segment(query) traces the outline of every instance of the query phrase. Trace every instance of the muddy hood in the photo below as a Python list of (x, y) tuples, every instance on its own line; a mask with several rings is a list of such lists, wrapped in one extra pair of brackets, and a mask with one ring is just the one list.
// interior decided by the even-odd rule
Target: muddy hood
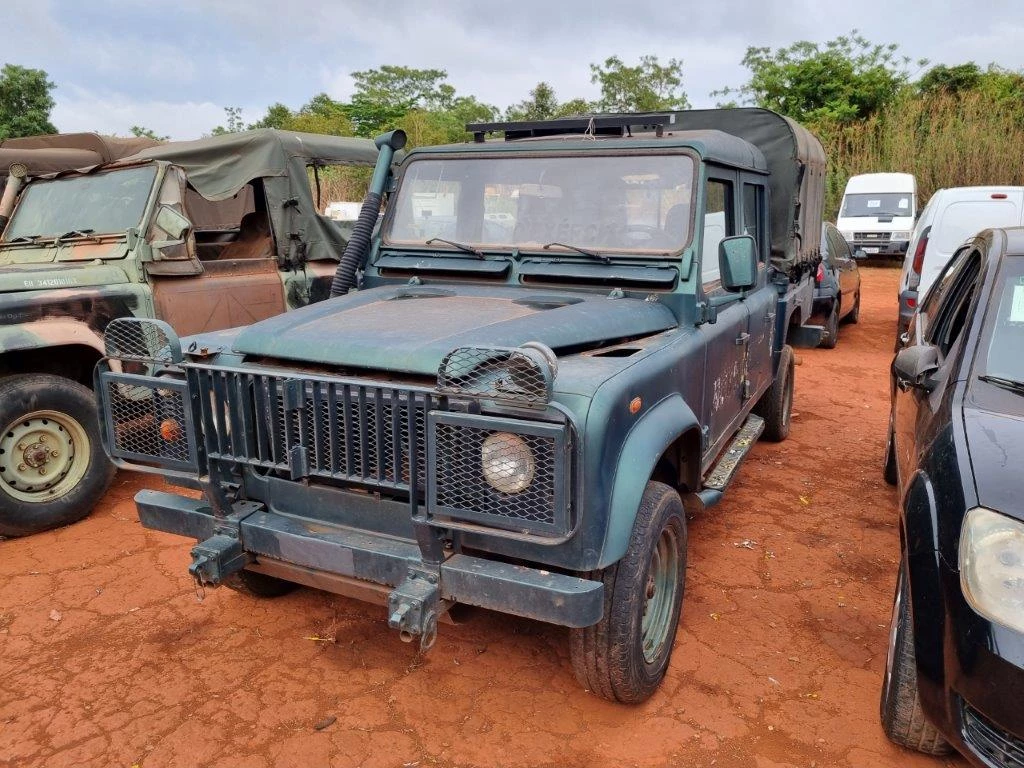
[(371, 289), (318, 303), (250, 326), (235, 337), (232, 349), (239, 354), (340, 366), (430, 375), (435, 373), (442, 358), (455, 347), (479, 345), (516, 346), (528, 341), (540, 341), (560, 353), (583, 347), (661, 332), (677, 324), (672, 313), (662, 304), (637, 299), (550, 292), (512, 287), (457, 287), (402, 286)]

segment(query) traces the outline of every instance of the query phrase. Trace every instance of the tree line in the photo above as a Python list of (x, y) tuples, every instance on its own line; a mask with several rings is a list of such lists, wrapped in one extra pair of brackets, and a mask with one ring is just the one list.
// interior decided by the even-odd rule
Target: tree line
[[(822, 139), (830, 162), (828, 209), (832, 215), (846, 178), (856, 172), (906, 170), (916, 174), (926, 197), (935, 187), (985, 183), (1024, 184), (1024, 74), (992, 64), (983, 67), (974, 62), (934, 65), (905, 56), (896, 44), (873, 44), (855, 30), (824, 43), (801, 41), (779, 48), (749, 46), (741, 62), (747, 73), (746, 82), (711, 93), (723, 108), (751, 105), (772, 109), (806, 125)], [(296, 109), (282, 103), (273, 103), (259, 119), (249, 122), (238, 107), (226, 107), (224, 123), (211, 129), (213, 135), (257, 128), (273, 128), (347, 136), (371, 137), (396, 127), (406, 130), (412, 147), (466, 140), (465, 124), (501, 120), (535, 120), (600, 112), (636, 112), (686, 109), (691, 105), (684, 87), (683, 60), (646, 55), (631, 64), (614, 55), (590, 66), (591, 81), (600, 89), (598, 99), (562, 98), (549, 82), (538, 82), (522, 100), (502, 109), (473, 95), (456, 92), (445, 70), (388, 65), (352, 73), (354, 88), (351, 98), (342, 101), (320, 92)], [(0, 138), (56, 132), (50, 120), (53, 84), (45, 71), (8, 64), (0, 71)], [(137, 124), (128, 130), (134, 135), (165, 138)]]

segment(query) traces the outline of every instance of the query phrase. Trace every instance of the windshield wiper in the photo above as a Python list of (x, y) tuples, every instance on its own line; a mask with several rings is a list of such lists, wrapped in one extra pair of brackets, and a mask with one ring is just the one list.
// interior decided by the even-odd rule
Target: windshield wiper
[(1024, 382), (1014, 380), (997, 376), (985, 375), (980, 375), (979, 379), (986, 382), (1024, 396)]
[(94, 231), (94, 229), (88, 228), (86, 229), (82, 229), (72, 230), (61, 235), (55, 238), (54, 245), (58, 245), (64, 240), (75, 237), (89, 237)]
[(561, 247), (579, 253), (592, 259), (600, 261), (605, 264), (610, 264), (611, 260), (609, 257), (596, 251), (591, 250), (568, 244), (559, 242), (551, 242), (541, 247), (545, 250), (549, 250), (553, 247)]
[(465, 253), (468, 253), (473, 255), (480, 259), (484, 259), (484, 253), (480, 250), (472, 246), (443, 238), (439, 237), (434, 237), (424, 242), (425, 245), (430, 245), (436, 242), (447, 244)]
[(41, 235), (24, 235), (12, 239), (7, 242), (11, 244), (22, 243), (31, 243), (41, 238)]

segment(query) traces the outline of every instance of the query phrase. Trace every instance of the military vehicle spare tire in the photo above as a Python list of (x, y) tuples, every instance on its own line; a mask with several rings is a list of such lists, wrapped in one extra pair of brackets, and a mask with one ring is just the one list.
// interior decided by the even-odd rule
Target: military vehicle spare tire
[(667, 485), (653, 481), (648, 483), (642, 497), (626, 553), (621, 560), (590, 577), (604, 581), (604, 614), (596, 625), (572, 630), (570, 652), (575, 675), (584, 687), (609, 700), (633, 704), (643, 702), (652, 695), (664, 678), (673, 648), (684, 595), (687, 554), (687, 533), (684, 509), (679, 494)]
[(794, 355), (791, 346), (785, 345), (781, 352), (777, 374), (770, 388), (764, 393), (754, 409), (754, 413), (765, 419), (764, 439), (773, 442), (781, 442), (789, 436), (794, 388)]
[(116, 471), (105, 455), (100, 439), (95, 398), (89, 388), (65, 378), (47, 374), (14, 375), (0, 381), (0, 533), (5, 536), (22, 536), (69, 524), (87, 516), (109, 486)]

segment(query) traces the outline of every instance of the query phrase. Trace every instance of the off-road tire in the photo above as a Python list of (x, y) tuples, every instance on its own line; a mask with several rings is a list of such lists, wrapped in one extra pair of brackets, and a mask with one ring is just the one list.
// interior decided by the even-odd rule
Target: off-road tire
[(861, 297), (861, 292), (858, 290), (855, 297), (854, 305), (851, 311), (840, 321), (845, 324), (857, 324), (859, 320)]
[(794, 353), (790, 346), (785, 345), (781, 351), (777, 374), (771, 386), (763, 395), (752, 411), (765, 420), (765, 427), (762, 437), (769, 442), (780, 442), (786, 439), (790, 432), (795, 373)]
[(88, 445), (75, 445), (75, 461), (88, 462), (76, 466), (75, 472), (82, 471), (81, 478), (59, 496), (50, 500), (32, 501), (14, 497), (6, 489), (8, 482), (2, 479), (8, 470), (13, 471), (17, 465), (9, 462), (18, 461), (12, 453), (0, 457), (0, 482), (7, 484), (0, 491), (0, 536), (23, 536), (70, 524), (87, 516), (108, 488), (116, 471), (104, 453), (99, 430), (95, 397), (88, 388), (67, 378), (48, 374), (23, 374), (0, 379), (0, 430), (7, 430), (0, 438), (13, 434), (10, 429), (19, 425), (21, 417), (37, 413), (54, 413), (76, 424), (87, 439)]
[[(631, 704), (643, 702), (655, 692), (666, 673), (674, 643), (685, 589), (686, 553), (686, 520), (681, 498), (675, 490), (662, 483), (652, 481), (648, 483), (641, 500), (626, 554), (619, 562), (589, 577), (604, 580), (604, 611), (602, 619), (595, 625), (571, 631), (571, 660), (576, 677), (584, 687), (606, 699)], [(674, 599), (668, 604), (666, 635), (652, 652), (650, 661), (644, 655), (642, 623), (648, 600), (649, 570), (663, 533), (674, 543), (676, 560), (671, 571), (675, 573)]]
[(830, 312), (825, 324), (825, 333), (818, 346), (825, 349), (833, 349), (837, 346), (839, 333), (839, 306), (840, 298), (837, 297)]
[(883, 468), (883, 477), (888, 484), (895, 486), (898, 484), (898, 476), (897, 463), (895, 454), (894, 433), (892, 422), (890, 418), (887, 438)]
[(242, 570), (224, 579), (222, 585), (232, 590), (251, 597), (263, 599), (281, 597), (293, 591), (298, 587), (296, 583), (264, 574), (246, 570)]
[(880, 718), (887, 737), (897, 744), (932, 755), (948, 754), (951, 749), (939, 732), (924, 716), (918, 692), (910, 600), (908, 585), (907, 565), (904, 556), (901, 560), (894, 601), (892, 622), (890, 629), (889, 656), (883, 682), (880, 704)]

